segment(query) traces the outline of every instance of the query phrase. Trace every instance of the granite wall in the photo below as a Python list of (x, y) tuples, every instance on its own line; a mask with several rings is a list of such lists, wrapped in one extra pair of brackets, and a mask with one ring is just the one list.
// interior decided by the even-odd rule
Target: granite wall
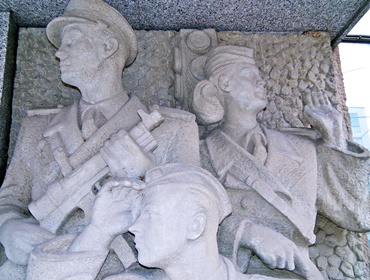
[(16, 48), (18, 33), (18, 29), (14, 21), (10, 12), (0, 12), (0, 184), (1, 184), (4, 176), (7, 162), (8, 147), (9, 141), (9, 135), (11, 119), (11, 104), (12, 100), (13, 84), (15, 73), (15, 66)]
[[(302, 35), (260, 34), (245, 34), (237, 32), (216, 32), (208, 30), (206, 36), (210, 36), (210, 49), (215, 45), (243, 45), (254, 49), (257, 64), (266, 83), (269, 103), (267, 107), (259, 116), (259, 120), (270, 128), (307, 126), (302, 116), (305, 94), (324, 93), (338, 110), (343, 113), (347, 122), (344, 129), (349, 134), (348, 114), (343, 90), (336, 90), (340, 79), (337, 78), (338, 56), (331, 51), (329, 34), (316, 32)], [(17, 69), (14, 87), (13, 116), (11, 135), (10, 156), (12, 153), (20, 125), (28, 110), (39, 108), (53, 108), (70, 104), (79, 97), (78, 91), (62, 83), (59, 77), (58, 62), (54, 57), (55, 50), (47, 41), (44, 29), (20, 29), (17, 62)], [(187, 108), (192, 96), (180, 96), (177, 90), (178, 79), (193, 80), (200, 79), (202, 75), (199, 71), (181, 72), (184, 65), (178, 66), (178, 59), (173, 48), (179, 46), (191, 32), (153, 31), (137, 31), (139, 46), (139, 54), (134, 64), (123, 72), (123, 83), (130, 92), (138, 96), (147, 104), (157, 103), (172, 107)], [(363, 235), (340, 228), (323, 217), (318, 216), (316, 229), (317, 239), (316, 244), (310, 248), (311, 257), (326, 279), (370, 279), (368, 254)], [(191, 86), (187, 91), (191, 93)]]

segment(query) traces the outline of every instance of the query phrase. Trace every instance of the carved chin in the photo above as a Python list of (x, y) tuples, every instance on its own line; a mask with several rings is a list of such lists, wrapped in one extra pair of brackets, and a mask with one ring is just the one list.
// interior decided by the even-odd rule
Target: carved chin
[(148, 259), (146, 254), (142, 253), (141, 254), (139, 250), (138, 251), (138, 260), (140, 264), (145, 266), (148, 267), (154, 267), (152, 261), (149, 259)]
[(74, 86), (78, 87), (78, 86), (81, 82), (81, 80), (83, 80), (80, 74), (80, 73), (69, 72), (65, 71), (66, 72), (61, 72), (61, 80), (65, 83)]
[(65, 82), (72, 80), (76, 78), (77, 78), (77, 74), (72, 72), (66, 71), (61, 71), (61, 79)]

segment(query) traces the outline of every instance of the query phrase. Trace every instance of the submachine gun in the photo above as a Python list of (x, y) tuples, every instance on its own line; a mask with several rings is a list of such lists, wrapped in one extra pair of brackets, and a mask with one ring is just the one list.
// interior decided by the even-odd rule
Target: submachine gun
[[(30, 204), (29, 209), (35, 218), (40, 222), (40, 226), (54, 233), (62, 226), (70, 215), (78, 208), (83, 210), (85, 215), (85, 219), (89, 220), (96, 191), (95, 185), (109, 173), (109, 168), (98, 150), (98, 152), (72, 171), (70, 165), (66, 164), (66, 157), (58, 162), (65, 177), (54, 181), (48, 185), (45, 195)], [(150, 132), (165, 120), (157, 110), (155, 110), (148, 114), (141, 110), (137, 111), (142, 120), (128, 132), (128, 133), (142, 149), (146, 153), (150, 153), (157, 147), (157, 143)]]

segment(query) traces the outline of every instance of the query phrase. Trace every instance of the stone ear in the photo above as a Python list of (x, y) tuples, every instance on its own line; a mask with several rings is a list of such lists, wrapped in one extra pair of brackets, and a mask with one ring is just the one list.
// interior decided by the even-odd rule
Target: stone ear
[(218, 85), (220, 89), (226, 92), (229, 92), (229, 78), (227, 76), (221, 75), (218, 79)]
[(192, 219), (192, 220), (188, 227), (188, 234), (187, 236), (188, 240), (195, 240), (199, 238), (203, 233), (205, 229), (207, 219), (205, 214), (203, 213), (197, 213)]
[(110, 57), (112, 55), (118, 50), (119, 44), (118, 40), (115, 38), (111, 38), (113, 37), (109, 38), (104, 42), (104, 53), (106, 58)]
[(218, 89), (214, 84), (207, 80), (202, 80), (204, 81), (199, 82), (194, 90), (192, 106), (193, 112), (196, 114), (198, 123), (205, 125), (212, 124), (218, 122), (223, 119), (224, 113), (224, 109), (218, 97)]

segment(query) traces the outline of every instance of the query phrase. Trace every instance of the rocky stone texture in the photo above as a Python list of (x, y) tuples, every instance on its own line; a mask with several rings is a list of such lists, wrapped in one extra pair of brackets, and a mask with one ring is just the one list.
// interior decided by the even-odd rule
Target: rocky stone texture
[[(324, 33), (312, 33), (304, 35), (253, 34), (245, 34), (237, 32), (218, 32), (218, 45), (233, 44), (247, 46), (255, 49), (256, 62), (266, 83), (269, 103), (266, 109), (259, 117), (260, 121), (270, 128), (307, 126), (302, 117), (305, 94), (313, 92), (322, 93), (327, 96), (338, 110), (346, 114), (344, 90), (337, 91), (335, 66), (332, 60), (332, 50), (330, 46), (330, 37)], [(79, 95), (77, 91), (62, 84), (59, 78), (58, 62), (54, 57), (54, 50), (46, 39), (44, 29), (21, 29), (18, 53), (18, 62), (15, 83), (13, 109), (12, 144), (13, 148), (21, 120), (26, 114), (27, 110), (40, 107), (52, 108), (61, 103), (65, 105), (70, 104)], [(172, 40), (177, 34), (176, 32), (160, 31), (156, 32), (138, 31), (139, 55), (133, 65), (124, 72), (123, 79), (128, 90), (137, 95), (148, 104), (157, 103), (171, 107), (178, 106), (174, 96), (174, 82)], [(364, 241), (364, 235), (350, 232), (337, 226), (319, 215), (316, 225), (317, 242), (310, 249), (310, 256), (322, 272), (326, 279), (359, 279), (364, 280), (370, 278), (368, 252)]]
[(176, 32), (170, 31), (137, 31), (137, 33), (139, 48), (138, 55), (133, 65), (124, 70), (123, 75), (123, 83), (128, 90), (139, 97), (146, 105), (154, 104), (158, 104), (170, 107), (176, 107), (174, 83), (173, 59), (172, 46), (171, 39), (176, 36)]
[(321, 272), (326, 279), (369, 279), (369, 258), (367, 244), (363, 239), (367, 239), (365, 234), (351, 232), (341, 228), (319, 215), (317, 219), (315, 232), (317, 237), (315, 245), (310, 247), (310, 256)]
[(0, 15), (0, 184), (2, 183), (6, 168), (8, 148), (10, 124), (11, 120), (11, 105), (12, 99), (13, 83), (15, 72), (16, 43), (18, 35), (17, 28), (11, 15), (9, 12), (1, 12)]

